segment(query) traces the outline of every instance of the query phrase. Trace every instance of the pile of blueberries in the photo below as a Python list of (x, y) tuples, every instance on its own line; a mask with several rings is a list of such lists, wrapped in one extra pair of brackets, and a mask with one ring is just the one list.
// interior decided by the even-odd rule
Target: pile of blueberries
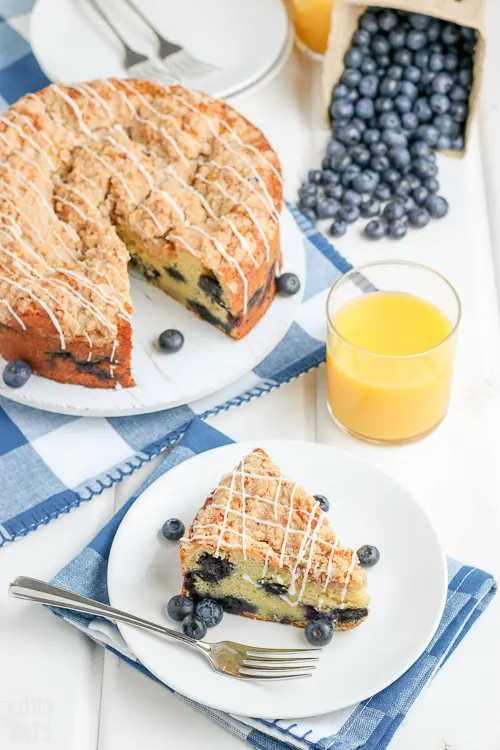
[(345, 68), (339, 82), (334, 88), (329, 113), (335, 136), (328, 142), (321, 170), (312, 170), (299, 191), (299, 208), (313, 223), (318, 219), (334, 219), (329, 232), (335, 237), (344, 236), (348, 226), (361, 217), (371, 219), (364, 228), (365, 237), (375, 240), (384, 237), (403, 238), (409, 227), (423, 228), (434, 218), (443, 218), (448, 212), (448, 202), (438, 194), (436, 151), (463, 150), (470, 92), (472, 85), (476, 31), (424, 15), (388, 9), (370, 8), (361, 17), (350, 48), (345, 55)]

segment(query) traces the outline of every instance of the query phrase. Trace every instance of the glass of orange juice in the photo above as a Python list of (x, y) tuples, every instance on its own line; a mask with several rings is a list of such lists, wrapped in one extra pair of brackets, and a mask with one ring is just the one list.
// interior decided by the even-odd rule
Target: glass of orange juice
[(330, 22), (333, 4), (333, 0), (292, 0), (290, 1), (292, 19), (295, 29), (297, 40), (310, 52), (322, 55), (326, 52), (330, 27)]
[(344, 430), (357, 437), (374, 442), (388, 444), (401, 444), (419, 439), (431, 433), (442, 421), (448, 409), (453, 371), (456, 335), (461, 315), (460, 301), (452, 285), (440, 274), (424, 266), (404, 261), (382, 261), (362, 266), (347, 273), (331, 288), (327, 303), (328, 334), (327, 339), (327, 368), (328, 408), (335, 422)]

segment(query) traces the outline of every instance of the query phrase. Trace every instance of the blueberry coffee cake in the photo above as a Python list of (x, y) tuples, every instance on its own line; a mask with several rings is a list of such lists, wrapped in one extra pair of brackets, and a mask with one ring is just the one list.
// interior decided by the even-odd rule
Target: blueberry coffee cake
[(282, 181), (279, 160), (263, 134), (225, 103), (177, 86), (167, 87), (144, 80), (104, 80), (75, 86), (52, 85), (35, 94), (26, 95), (0, 117), (0, 353), (8, 360), (25, 360), (38, 374), (57, 381), (104, 388), (134, 385), (131, 369), (131, 300), (127, 266), (132, 261), (143, 275), (200, 317), (237, 340), (246, 335), (263, 315), (275, 295), (275, 276), (280, 262), (279, 217), (282, 205)]
[(367, 618), (369, 598), (366, 589), (366, 572), (360, 567), (356, 552), (341, 546), (319, 501), (309, 495), (292, 480), (285, 476), (262, 449), (256, 449), (242, 460), (233, 472), (222, 477), (219, 485), (209, 496), (182, 540), (180, 552), (184, 579), (183, 594), (196, 601), (207, 598), (219, 602), (225, 611), (256, 619), (280, 622), (305, 627), (309, 621), (326, 618), (332, 621), (338, 630), (350, 630)]

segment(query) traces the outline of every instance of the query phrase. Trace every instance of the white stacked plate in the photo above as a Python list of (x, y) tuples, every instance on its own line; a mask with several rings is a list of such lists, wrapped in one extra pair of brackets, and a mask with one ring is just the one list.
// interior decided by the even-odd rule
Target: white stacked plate
[(123, 77), (127, 75), (123, 62), (123, 46), (95, 9), (97, 3), (133, 50), (148, 56), (157, 52), (157, 43), (151, 30), (133, 9), (133, 2), (164, 37), (186, 49), (192, 56), (214, 67), (207, 75), (179, 77), (179, 82), (188, 87), (201, 90), (220, 99), (250, 91), (274, 77), (288, 60), (293, 44), (293, 34), (283, 3), (279, 0), (171, 0), (54, 0), (38, 0), (31, 16), (31, 44), (39, 64), (50, 79), (57, 82), (73, 83), (107, 77)]

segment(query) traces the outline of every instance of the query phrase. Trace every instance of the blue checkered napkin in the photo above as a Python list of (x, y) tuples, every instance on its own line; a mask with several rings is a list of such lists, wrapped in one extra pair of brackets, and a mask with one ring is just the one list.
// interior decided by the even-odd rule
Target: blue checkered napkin
[[(256, 748), (275, 750), (314, 748), (318, 750), (384, 750), (420, 693), (442, 666), (493, 598), (496, 588), (493, 578), (483, 571), (448, 558), (448, 594), (444, 614), (436, 634), (424, 653), (404, 675), (385, 690), (356, 706), (316, 718), (268, 721), (229, 715), (196, 703), (178, 694), (180, 698)], [(195, 419), (177, 446), (170, 452), (156, 471), (85, 549), (56, 576), (53, 582), (62, 587), (109, 604), (107, 588), (107, 562), (114, 537), (122, 518), (144, 489), (156, 479), (174, 466), (199, 453), (234, 441), (199, 419)], [(150, 677), (156, 679), (130, 652), (116, 627), (100, 619), (64, 610), (53, 610), (58, 615)]]
[(97, 495), (105, 489), (120, 481), (177, 439), (195, 417), (207, 418), (233, 406), (237, 406), (281, 386), (325, 361), (325, 302), (328, 290), (335, 281), (351, 267), (294, 207), (289, 207), (302, 232), (306, 256), (306, 284), (302, 303), (292, 326), (279, 345), (253, 370), (235, 383), (211, 396), (190, 404), (153, 414), (129, 417), (101, 418), (85, 418), (53, 414), (24, 406), (0, 397), (0, 546), (22, 536)]

